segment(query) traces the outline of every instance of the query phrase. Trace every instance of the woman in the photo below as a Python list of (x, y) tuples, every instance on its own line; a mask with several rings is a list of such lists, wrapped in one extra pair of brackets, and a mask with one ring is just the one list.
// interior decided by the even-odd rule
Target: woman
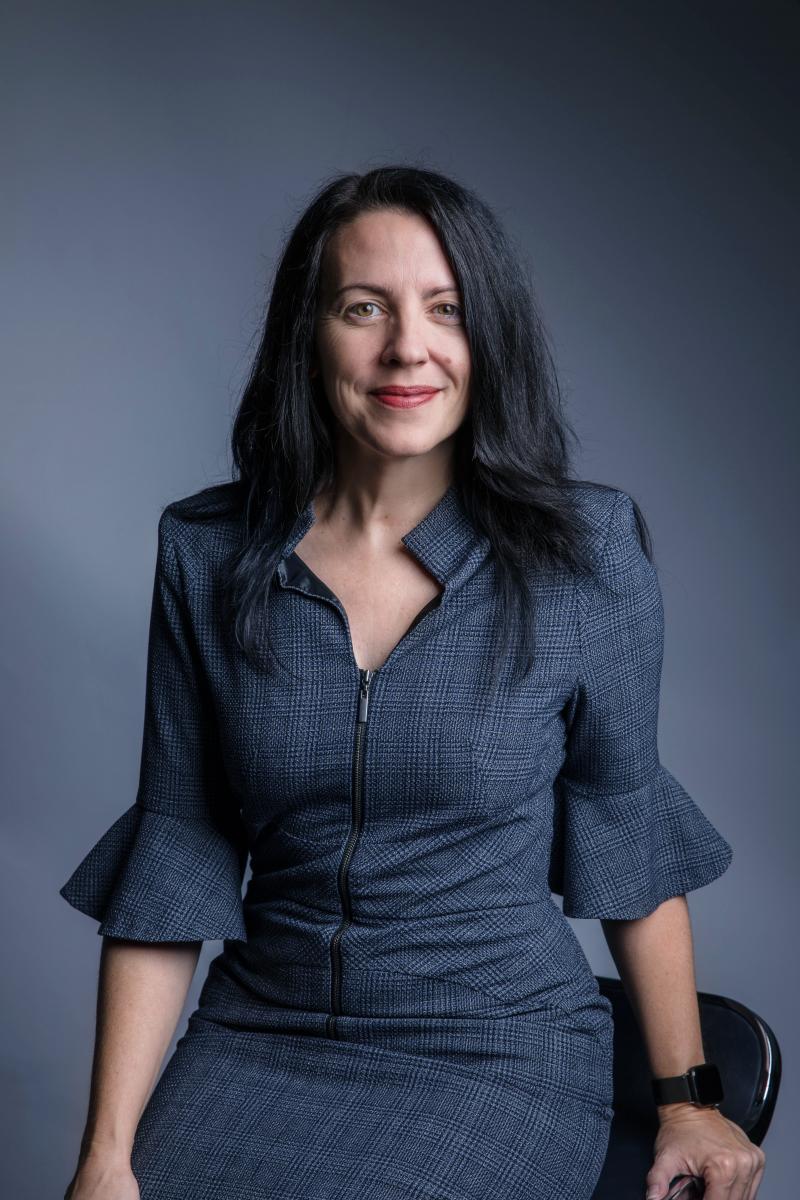
[[(569, 479), (565, 423), (544, 336), (523, 276), (490, 210), (469, 191), (433, 171), (386, 167), (326, 185), (299, 221), (280, 263), (257, 357), (233, 429), (236, 479), (169, 504), (161, 516), (149, 646), (145, 725), (138, 795), (60, 889), (104, 934), (94, 1089), (71, 1200), (396, 1198), (574, 1200), (590, 1197), (604, 1161), (612, 1112), (612, 1012), (565, 917), (599, 917), (630, 995), (639, 1008), (655, 1077), (674, 1077), (703, 1062), (685, 893), (720, 876), (733, 851), (658, 759), (656, 729), (663, 632), (661, 598), (639, 509), (623, 490)], [(680, 1172), (704, 1173), (709, 1200), (753, 1200), (765, 1157), (716, 1107), (663, 1103), (651, 1185), (659, 1197)], [(183, 1036), (148, 1101), (205, 939), (224, 939)], [(253, 875), (240, 895), (248, 854)]]

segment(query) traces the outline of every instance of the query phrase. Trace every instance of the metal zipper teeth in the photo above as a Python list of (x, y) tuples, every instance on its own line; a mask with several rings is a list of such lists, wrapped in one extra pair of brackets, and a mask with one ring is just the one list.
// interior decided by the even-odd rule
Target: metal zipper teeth
[(353, 799), (351, 827), (337, 874), (338, 887), (343, 911), (343, 918), (331, 939), (330, 947), (331, 967), (331, 1012), (326, 1019), (326, 1034), (330, 1037), (336, 1036), (336, 1015), (342, 1012), (341, 995), (342, 969), (341, 952), (341, 940), (345, 931), (352, 921), (352, 910), (347, 882), (348, 868), (361, 830), (363, 814), (363, 780), (364, 746), (368, 713), (369, 688), (377, 671), (368, 669), (360, 669), (358, 713), (355, 734), (353, 769)]

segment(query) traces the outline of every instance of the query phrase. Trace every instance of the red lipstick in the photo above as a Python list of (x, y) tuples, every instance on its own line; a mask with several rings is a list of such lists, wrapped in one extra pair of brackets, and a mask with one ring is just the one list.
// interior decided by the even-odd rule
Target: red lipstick
[(421, 387), (405, 387), (392, 385), (372, 390), (370, 394), (374, 395), (378, 401), (390, 407), (397, 408), (407, 408), (416, 407), (429, 400), (442, 389), (437, 388)]

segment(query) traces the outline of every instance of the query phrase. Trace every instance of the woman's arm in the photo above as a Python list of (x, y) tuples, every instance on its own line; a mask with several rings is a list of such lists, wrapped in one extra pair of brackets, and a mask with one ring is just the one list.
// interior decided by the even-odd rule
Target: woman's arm
[(141, 943), (104, 937), (100, 960), (95, 1041), (88, 1114), (71, 1196), (82, 1196), (83, 1178), (90, 1187), (90, 1177), (112, 1168), (129, 1166), (135, 1131), (183, 1009), (202, 945), (200, 941), (180, 943)]
[[(643, 1037), (653, 1077), (680, 1075), (705, 1059), (702, 1039), (695, 977), (693, 940), (688, 905), (684, 894), (667, 899), (646, 917), (630, 920), (601, 920), (603, 932)], [(693, 1107), (688, 1101), (658, 1106), (659, 1117), (673, 1110)]]
[[(630, 919), (601, 919), (603, 931), (639, 1025), (654, 1078), (683, 1074), (689, 1067), (705, 1060), (695, 979), (693, 939), (686, 894), (671, 896), (643, 918)], [(686, 1100), (657, 1106), (659, 1123), (654, 1161), (646, 1177), (646, 1200), (663, 1200), (672, 1179), (682, 1173), (704, 1177), (706, 1200), (755, 1200), (767, 1159), (762, 1149), (752, 1143), (744, 1131), (715, 1107), (699, 1107)]]

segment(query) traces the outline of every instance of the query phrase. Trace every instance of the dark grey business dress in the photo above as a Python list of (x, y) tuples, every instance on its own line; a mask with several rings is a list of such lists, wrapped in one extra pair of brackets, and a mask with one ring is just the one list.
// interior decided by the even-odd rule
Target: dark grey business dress
[[(141, 774), (136, 799), (92, 848), (60, 891), (68, 902), (100, 922), (99, 934), (155, 942), (222, 938), (186, 1030), (152, 1094), (137, 1129), (132, 1162), (144, 1200), (589, 1200), (604, 1160), (612, 1114), (612, 1016), (567, 917), (641, 918), (667, 898), (710, 883), (730, 865), (733, 850), (659, 759), (656, 738), (664, 614), (657, 575), (639, 546), (630, 496), (589, 485), (574, 494), (590, 527), (597, 574), (590, 580), (555, 572), (537, 578), (537, 664), (525, 682), (512, 681), (509, 662), (495, 695), (488, 690), (488, 658), (496, 599), (490, 546), (466, 516), (455, 484), (402, 541), (443, 587), (377, 671), (359, 670), (341, 602), (293, 551), (315, 518), (311, 504), (298, 517), (271, 588), (269, 618), (274, 650), (261, 668), (245, 660), (222, 617), (220, 569), (242, 534), (234, 484), (223, 484), (170, 504), (161, 517), (151, 622)], [(242, 899), (247, 857), (253, 870)]]

